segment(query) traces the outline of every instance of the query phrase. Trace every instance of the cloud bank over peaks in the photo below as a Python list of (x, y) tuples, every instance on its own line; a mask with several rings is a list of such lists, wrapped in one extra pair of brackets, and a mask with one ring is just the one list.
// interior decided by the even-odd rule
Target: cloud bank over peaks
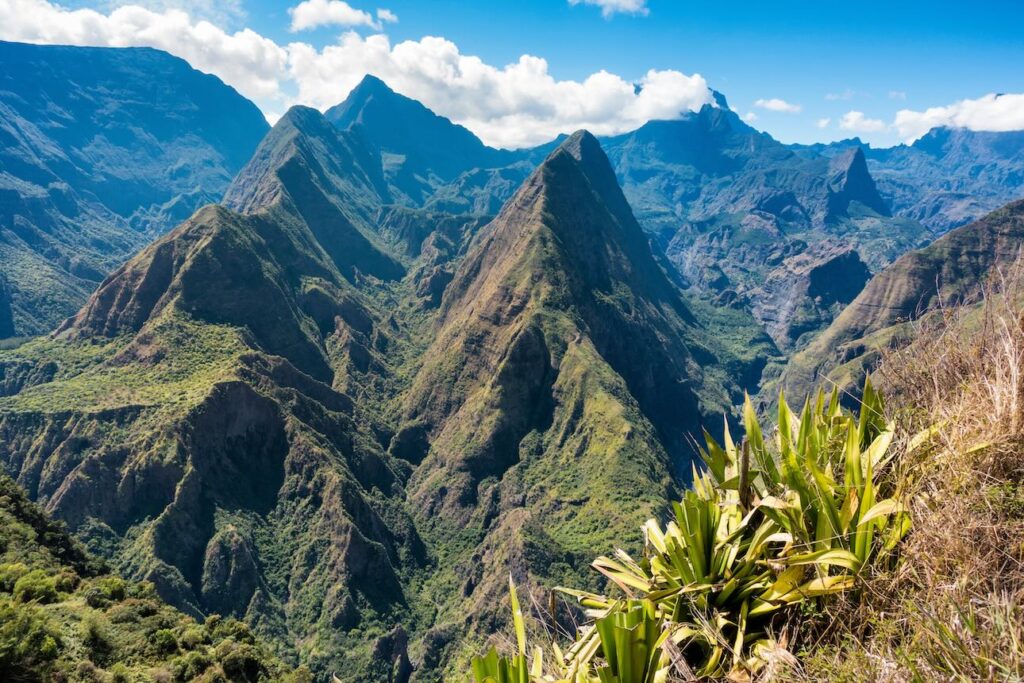
[[(155, 10), (128, 4), (105, 13), (90, 9), (68, 9), (47, 0), (0, 0), (0, 39), (26, 42), (118, 47), (151, 46), (183, 58), (202, 71), (214, 74), (256, 102), (271, 121), (295, 103), (324, 109), (343, 100), (366, 73), (375, 74), (400, 93), (419, 100), (438, 113), (468, 127), (491, 146), (517, 147), (541, 144), (560, 134), (584, 127), (601, 136), (626, 132), (654, 119), (671, 119), (715, 102), (707, 83), (700, 74), (688, 75), (675, 70), (650, 70), (635, 82), (601, 69), (582, 80), (557, 80), (550, 72), (546, 59), (529, 55), (502, 67), (487, 64), (478, 57), (461, 53), (457, 45), (446, 38), (429, 36), (393, 44), (385, 34), (362, 35), (351, 29), (322, 49), (301, 41), (282, 45), (247, 28), (231, 33), (206, 20), (196, 20), (180, 9)], [(292, 9), (293, 26), (319, 26), (327, 15), (333, 25), (346, 20), (368, 29), (396, 17), (385, 9), (377, 10), (376, 17), (338, 0), (307, 0)], [(619, 0), (618, 5), (638, 4), (630, 0)], [(314, 12), (328, 7), (328, 14)]]
[(1024, 94), (990, 94), (974, 99), (964, 99), (947, 106), (933, 107), (922, 112), (905, 109), (897, 113), (893, 124), (903, 139), (909, 143), (921, 137), (931, 129), (939, 126), (964, 128), (981, 132), (1001, 132), (1024, 130)]

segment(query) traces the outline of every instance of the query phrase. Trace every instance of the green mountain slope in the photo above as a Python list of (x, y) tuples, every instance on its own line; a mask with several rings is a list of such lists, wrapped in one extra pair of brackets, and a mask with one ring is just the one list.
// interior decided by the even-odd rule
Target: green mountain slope
[(219, 199), (233, 175), (245, 164), (268, 127), (258, 108), (216, 78), (194, 70), (184, 61), (152, 49), (113, 49), (28, 45), (0, 42), (0, 273), (6, 296), (0, 296), (0, 336), (44, 334), (80, 307), (103, 277), (151, 239), (188, 217), (199, 206)]
[(311, 680), (307, 671), (292, 672), (237, 620), (211, 617), (203, 625), (163, 603), (154, 593), (152, 584), (129, 583), (114, 575), (27, 498), (10, 478), (0, 473), (0, 677), (9, 681), (102, 680), (224, 680), (241, 683), (271, 680), (299, 682)]
[[(1019, 259), (1024, 241), (1024, 200), (1010, 204), (973, 223), (951, 231), (925, 248), (908, 253), (873, 278), (859, 295), (816, 340), (791, 358), (778, 382), (792, 396), (802, 396), (824, 375), (846, 387), (859, 382), (877, 359), (879, 348), (913, 335), (912, 320), (941, 306), (950, 306), (969, 301), (978, 294), (983, 283), (1001, 269), (1009, 268)], [(771, 395), (775, 387), (765, 390)]]

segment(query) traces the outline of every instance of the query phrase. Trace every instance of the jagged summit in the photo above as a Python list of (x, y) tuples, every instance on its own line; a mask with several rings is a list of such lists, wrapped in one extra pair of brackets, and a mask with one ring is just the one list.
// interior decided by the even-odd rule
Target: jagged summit
[(385, 279), (398, 279), (405, 269), (379, 242), (374, 230), (377, 212), (392, 199), (378, 159), (357, 131), (342, 131), (332, 126), (319, 111), (306, 107), (292, 107), (278, 122), (260, 145), (247, 166), (241, 170), (225, 195), (224, 205), (241, 213), (252, 214), (277, 208), (298, 216), (315, 236), (317, 245), (323, 249), (342, 273), (351, 279), (357, 272)]
[(830, 216), (847, 213), (851, 202), (856, 201), (883, 216), (891, 216), (889, 208), (879, 193), (874, 180), (869, 171), (864, 151), (860, 146), (853, 146), (830, 160), (829, 197), (829, 208)]
[(419, 102), (397, 93), (375, 76), (366, 76), (351, 92), (345, 101), (325, 112), (326, 118), (341, 130), (358, 130), (371, 145), (385, 154), (385, 169), (389, 181), (406, 203), (419, 206), (442, 184), (456, 179), (459, 175), (471, 170), (501, 167), (515, 162), (523, 155), (486, 146), (469, 130), (432, 111)]

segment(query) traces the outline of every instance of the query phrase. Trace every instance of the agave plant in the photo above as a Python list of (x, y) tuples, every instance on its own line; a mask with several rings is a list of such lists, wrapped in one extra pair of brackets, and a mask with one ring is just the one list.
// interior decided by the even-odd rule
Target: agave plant
[[(765, 630), (770, 617), (796, 604), (853, 589), (864, 566), (880, 560), (908, 531), (911, 523), (899, 491), (883, 500), (880, 474), (892, 458), (893, 426), (885, 421), (881, 396), (866, 383), (859, 416), (843, 411), (836, 391), (827, 399), (822, 391), (796, 416), (781, 396), (774, 447), (769, 449), (749, 397), (745, 402), (743, 418), (745, 438), (738, 447), (726, 426), (722, 445), (705, 433), (704, 469), (693, 471), (693, 486), (673, 508), (673, 518), (665, 527), (650, 519), (643, 527), (646, 542), (643, 557), (639, 562), (620, 549), (613, 558), (599, 557), (592, 565), (622, 591), (623, 597), (611, 597), (562, 588), (558, 590), (577, 598), (593, 621), (565, 654), (554, 647), (556, 677), (536, 678), (532, 681), (644, 683), (666, 680), (668, 668), (664, 645), (669, 640), (682, 651), (701, 677), (738, 669), (756, 670), (763, 664), (759, 654), (772, 648)], [(525, 645), (519, 648), (525, 671)]]
[(542, 660), (539, 651), (535, 656), (533, 669), (528, 667), (526, 652), (526, 638), (525, 623), (514, 582), (509, 576), (509, 589), (512, 608), (513, 622), (517, 643), (517, 655), (513, 657), (500, 656), (493, 645), (485, 656), (472, 658), (471, 669), (474, 683), (530, 683), (539, 679), (541, 674)]

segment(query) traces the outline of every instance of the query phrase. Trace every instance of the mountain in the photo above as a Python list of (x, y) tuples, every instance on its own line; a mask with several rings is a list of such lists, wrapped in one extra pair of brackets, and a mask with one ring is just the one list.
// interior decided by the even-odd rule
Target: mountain
[[(439, 593), (465, 596), (442, 615), (457, 622), (459, 614), (472, 614), (473, 623), (489, 624), (503, 616), (496, 608), (509, 562), (518, 580), (556, 581), (590, 549), (605, 543), (608, 535), (660, 510), (666, 495), (686, 481), (693, 455), (685, 443), (713, 411), (704, 403), (706, 374), (729, 363), (728, 351), (712, 346), (714, 339), (655, 260), (596, 138), (582, 131), (568, 138), (535, 170), (494, 221), (480, 233), (446, 292), (437, 322), (437, 335), (403, 403), (403, 423), (392, 442), (391, 452), (417, 465), (407, 486), (412, 511), (428, 543), (441, 538), (463, 551), (440, 555), (439, 562), (456, 570), (436, 579)], [(539, 558), (511, 538), (546, 548)], [(755, 336), (744, 343), (763, 343)]]
[(595, 138), (581, 133), (566, 141), (530, 177), (493, 223), (394, 204), (378, 158), (359, 130), (340, 131), (315, 110), (297, 107), (280, 119), (226, 193), (226, 206), (207, 206), (116, 270), (56, 333), (0, 352), (0, 463), (31, 496), (131, 579), (151, 581), (162, 598), (194, 617), (216, 613), (241, 619), (285, 657), (307, 663), (321, 678), (334, 671), (342, 681), (437, 680), (506, 615), (496, 600), (507, 572), (547, 587), (585, 572), (585, 559), (662, 508), (667, 494), (684, 484), (692, 456), (685, 435), (726, 410), (754, 385), (773, 347), (749, 316), (687, 300), (653, 255)]
[[(903, 343), (915, 333), (911, 321), (940, 307), (972, 302), (988, 279), (1017, 262), (1024, 244), (1024, 201), (1016, 201), (978, 220), (948, 233), (923, 249), (910, 252), (873, 277), (864, 289), (827, 329), (808, 346), (790, 359), (778, 383), (791, 396), (804, 396), (824, 375), (846, 387), (859, 383), (877, 359), (879, 349), (892, 343)], [(774, 382), (766, 392), (770, 397), (775, 387)]]
[[(457, 196), (471, 194), (470, 186), (480, 193), (482, 186), (496, 182), (513, 171), (506, 168), (516, 163), (525, 154), (491, 148), (485, 145), (469, 130), (433, 112), (417, 101), (394, 92), (381, 80), (368, 74), (351, 92), (345, 101), (325, 111), (326, 118), (341, 130), (358, 130), (370, 144), (381, 152), (386, 176), (393, 187), (396, 200), (407, 206), (428, 206), (440, 188), (453, 183), (466, 186)], [(529, 164), (511, 178), (511, 187), (506, 185), (497, 205), (509, 196), (530, 169)], [(493, 180), (488, 172), (484, 180), (479, 177), (486, 169), (506, 169)], [(451, 211), (451, 205), (447, 204), (439, 208)]]
[[(922, 243), (929, 233), (915, 221), (891, 217), (889, 207), (878, 191), (861, 150), (855, 147), (833, 155), (797, 152), (744, 124), (719, 95), (715, 103), (671, 121), (652, 121), (634, 132), (603, 140), (624, 191), (639, 220), (691, 286), (724, 303), (749, 309), (783, 350), (799, 348), (860, 290), (868, 270), (878, 270), (908, 249)], [(813, 292), (811, 279), (830, 269), (840, 271), (850, 284), (819, 299)]]
[[(33, 341), (10, 352), (3, 362), (4, 405), (0, 410), (0, 460), (32, 497), (109, 556), (124, 575), (153, 582), (160, 596), (192, 615), (218, 613), (242, 618), (289, 657), (301, 657), (320, 672), (335, 670), (346, 680), (380, 680), (379, 672), (405, 656), (404, 645), (392, 656), (384, 645), (404, 643), (403, 626), (413, 628), (422, 617), (409, 585), (429, 559), (405, 508), (401, 487), (408, 472), (385, 453), (386, 437), (361, 391), (364, 373), (386, 386), (390, 376), (383, 352), (403, 352), (402, 331), (393, 327), (354, 283), (389, 284), (369, 272), (395, 264), (359, 230), (362, 211), (373, 194), (372, 171), (358, 172), (357, 148), (313, 110), (299, 108), (282, 117), (238, 178), (254, 183), (228, 192), (241, 212), (209, 205), (114, 272), (54, 339)], [(340, 183), (321, 152), (351, 167)], [(350, 262), (352, 244), (361, 245), (359, 268)], [(31, 448), (30, 435), (47, 435)]]
[(938, 233), (969, 223), (1009, 202), (1024, 197), (1024, 131), (978, 132), (962, 128), (939, 127), (933, 129), (910, 145), (875, 149), (855, 138), (827, 145), (793, 146), (796, 151), (829, 156), (845, 153), (852, 148), (863, 148), (868, 160), (868, 166), (882, 194), (895, 214), (919, 221)]
[(235, 619), (210, 619), (203, 625), (163, 603), (154, 593), (152, 584), (125, 583), (28, 499), (12, 479), (0, 473), (0, 623), (4, 623), (0, 638), (0, 675), (4, 680), (21, 681), (132, 679), (137, 677), (191, 680), (214, 678), (239, 683), (270, 679), (296, 683), (309, 680), (309, 671), (292, 671), (261, 643), (256, 642), (248, 628)]
[(185, 219), (199, 206), (219, 200), (234, 174), (246, 163), (268, 127), (259, 109), (215, 77), (195, 71), (184, 61), (157, 50), (42, 46), (0, 42), (0, 279), (6, 280), (6, 297), (0, 297), (0, 320), (5, 300), (14, 323), (0, 326), (2, 336), (42, 334), (79, 308), (103, 277), (156, 235)]

